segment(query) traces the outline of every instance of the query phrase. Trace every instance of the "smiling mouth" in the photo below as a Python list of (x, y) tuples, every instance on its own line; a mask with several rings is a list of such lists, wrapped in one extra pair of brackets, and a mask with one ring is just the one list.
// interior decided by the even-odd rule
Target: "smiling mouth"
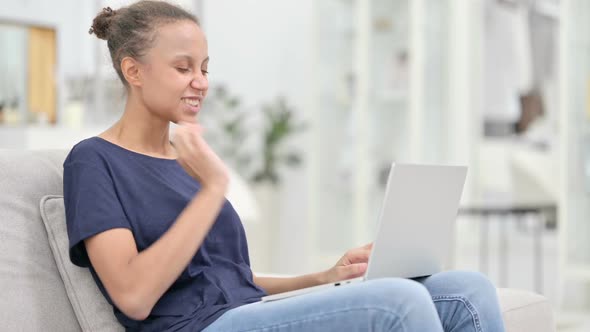
[(199, 99), (193, 98), (182, 98), (181, 100), (186, 104), (193, 107), (198, 107), (200, 106), (200, 102)]

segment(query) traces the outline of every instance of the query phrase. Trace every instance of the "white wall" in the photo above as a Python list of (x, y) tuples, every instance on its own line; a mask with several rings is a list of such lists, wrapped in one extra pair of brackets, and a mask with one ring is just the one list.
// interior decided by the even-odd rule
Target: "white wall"
[(280, 94), (284, 94), (299, 109), (303, 111), (309, 93), (306, 88), (314, 77), (307, 77), (311, 52), (310, 32), (312, 15), (311, 8), (311, 0), (300, 1), (292, 0), (279, 1), (265, 0), (209, 0), (204, 2), (203, 25), (208, 38), (209, 46), (211, 79), (212, 83), (220, 82), (228, 84), (231, 90), (244, 98), (245, 103), (254, 105), (271, 99)]

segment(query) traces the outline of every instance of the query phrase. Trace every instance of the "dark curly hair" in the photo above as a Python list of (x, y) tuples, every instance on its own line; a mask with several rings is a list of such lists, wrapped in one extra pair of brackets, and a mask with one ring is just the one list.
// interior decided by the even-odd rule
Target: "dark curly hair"
[(114, 68), (124, 85), (128, 86), (121, 69), (121, 62), (123, 58), (128, 56), (138, 58), (146, 54), (147, 50), (151, 48), (155, 41), (157, 28), (164, 24), (185, 20), (192, 21), (199, 26), (199, 21), (194, 15), (179, 7), (163, 1), (156, 1), (144, 0), (116, 10), (106, 7), (94, 18), (92, 26), (89, 30), (89, 34), (94, 34), (100, 39), (106, 40)]

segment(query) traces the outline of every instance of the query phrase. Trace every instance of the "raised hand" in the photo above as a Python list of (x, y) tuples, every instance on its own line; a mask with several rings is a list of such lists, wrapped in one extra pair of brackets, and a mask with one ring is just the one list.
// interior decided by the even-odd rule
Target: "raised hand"
[(178, 156), (178, 162), (185, 170), (190, 175), (198, 181), (204, 189), (210, 189), (221, 190), (224, 194), (227, 190), (229, 179), (228, 170), (222, 161), (215, 153), (206, 142), (202, 136), (203, 129), (198, 123), (180, 122), (174, 133), (173, 143)]

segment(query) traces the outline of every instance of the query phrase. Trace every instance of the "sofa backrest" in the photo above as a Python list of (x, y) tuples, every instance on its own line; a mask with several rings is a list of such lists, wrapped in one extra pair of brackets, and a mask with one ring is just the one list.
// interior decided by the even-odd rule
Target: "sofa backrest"
[(68, 152), (63, 150), (23, 151), (19, 150), (0, 150), (0, 283), (1, 287), (0, 306), (0, 323), (2, 330), (11, 331), (81, 331), (51, 251), (46, 231), (41, 218), (39, 206), (41, 198), (46, 195), (62, 195), (62, 186), (63, 162)]

